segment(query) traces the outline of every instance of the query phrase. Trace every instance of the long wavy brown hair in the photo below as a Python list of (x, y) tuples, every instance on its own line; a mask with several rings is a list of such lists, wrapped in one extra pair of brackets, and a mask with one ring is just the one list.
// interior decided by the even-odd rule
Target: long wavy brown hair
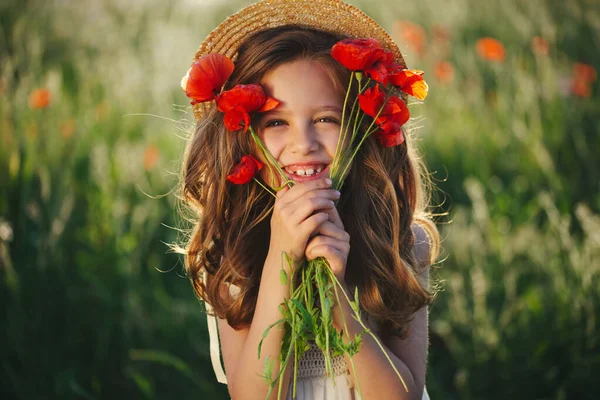
[[(346, 230), (351, 236), (351, 249), (346, 270), (346, 281), (349, 287), (358, 287), (361, 307), (372, 318), (379, 323), (382, 335), (406, 336), (409, 320), (417, 310), (430, 303), (432, 296), (419, 274), (421, 267), (413, 251), (415, 239), (412, 227), (417, 222), (428, 232), (433, 260), (437, 252), (439, 236), (427, 213), (427, 200), (425, 183), (429, 181), (413, 147), (409, 132), (405, 132), (406, 141), (398, 147), (384, 148), (372, 137), (367, 140), (357, 155), (343, 187), (338, 209)], [(185, 265), (197, 295), (211, 305), (216, 315), (227, 320), (232, 327), (240, 329), (250, 324), (254, 313), (262, 270), (268, 250), (271, 211), (274, 199), (257, 184), (233, 185), (226, 181), (226, 175), (244, 154), (257, 154), (250, 135), (228, 132), (223, 126), (221, 114), (213, 106), (200, 121), (187, 145), (181, 179), (182, 198), (195, 215), (194, 226), (185, 247)], [(239, 49), (234, 72), (224, 88), (230, 88), (240, 83), (259, 83), (265, 74), (280, 65), (299, 59), (311, 59), (323, 64), (343, 96), (350, 73), (331, 58), (330, 48), (345, 37), (297, 26), (287, 26), (254, 33)], [(233, 297), (224, 289), (229, 283), (240, 287), (239, 295)]]

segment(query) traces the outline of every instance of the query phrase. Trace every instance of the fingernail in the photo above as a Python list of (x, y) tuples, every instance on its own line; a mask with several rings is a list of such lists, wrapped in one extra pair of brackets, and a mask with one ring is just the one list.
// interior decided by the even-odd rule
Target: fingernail
[(328, 178), (326, 178), (325, 181), (328, 185), (331, 185), (332, 184), (332, 180)]
[(336, 197), (340, 197), (341, 196), (341, 192), (337, 190), (334, 190), (334, 194)]

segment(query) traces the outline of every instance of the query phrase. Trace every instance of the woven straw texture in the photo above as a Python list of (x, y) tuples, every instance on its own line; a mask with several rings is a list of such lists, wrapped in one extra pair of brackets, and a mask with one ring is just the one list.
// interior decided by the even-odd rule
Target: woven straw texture
[[(251, 5), (230, 16), (209, 34), (196, 53), (192, 62), (209, 53), (221, 53), (235, 61), (238, 49), (241, 44), (250, 34), (263, 30), (288, 25), (298, 25), (313, 28), (354, 38), (376, 38), (385, 49), (394, 53), (396, 63), (405, 66), (405, 62), (398, 47), (386, 31), (375, 21), (357, 8), (338, 0), (264, 0)], [(198, 121), (215, 102), (200, 103), (193, 107), (195, 116)]]

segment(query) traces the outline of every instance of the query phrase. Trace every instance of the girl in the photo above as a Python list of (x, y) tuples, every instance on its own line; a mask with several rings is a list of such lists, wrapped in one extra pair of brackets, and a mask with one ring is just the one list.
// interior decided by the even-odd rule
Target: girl
[[(253, 116), (251, 125), (295, 185), (279, 191), (275, 199), (257, 184), (233, 185), (224, 179), (231, 168), (245, 154), (260, 155), (249, 134), (227, 132), (221, 115), (212, 104), (193, 106), (198, 123), (186, 150), (181, 185), (186, 201), (200, 216), (186, 247), (186, 266), (198, 295), (206, 302), (208, 312), (217, 318), (227, 380), (223, 378), (218, 356), (218, 339), (212, 336), (214, 319), (209, 316), (213, 362), (219, 380), (227, 383), (232, 399), (264, 399), (269, 389), (261, 377), (265, 359), (277, 360), (284, 331), (272, 328), (262, 345), (261, 357), (257, 359), (257, 348), (266, 328), (280, 318), (278, 307), (289, 294), (289, 284), (280, 283), (281, 255), (284, 251), (297, 263), (323, 256), (348, 294), (358, 288), (363, 318), (384, 344), (385, 350), (407, 384), (407, 392), (378, 345), (366, 334), (359, 352), (353, 358), (354, 372), (345, 356), (334, 357), (335, 382), (326, 377), (322, 354), (313, 344), (300, 361), (297, 394), (298, 399), (358, 399), (352, 371), (357, 375), (364, 399), (428, 399), (424, 389), (427, 352), (427, 306), (432, 298), (428, 288), (428, 267), (437, 254), (438, 234), (427, 216), (422, 174), (409, 134), (400, 146), (384, 148), (372, 137), (362, 146), (340, 192), (330, 189), (329, 170), (337, 145), (349, 72), (330, 57), (331, 46), (347, 37), (376, 38), (395, 55), (396, 62), (405, 65), (400, 52), (388, 35), (376, 23), (354, 7), (332, 0), (273, 0), (257, 3), (228, 18), (206, 38), (195, 58), (210, 53), (222, 53), (235, 60), (235, 68), (224, 89), (240, 84), (261, 83), (267, 94), (280, 102), (276, 108)], [(347, 337), (352, 338), (362, 331), (344, 300), (333, 308), (334, 327), (341, 331), (343, 316), (348, 324)], [(290, 368), (282, 376), (285, 391), (291, 399)], [(272, 182), (268, 167), (261, 170), (263, 182)], [(273, 187), (280, 187), (283, 182), (275, 181)], [(279, 370), (276, 361), (273, 374)]]

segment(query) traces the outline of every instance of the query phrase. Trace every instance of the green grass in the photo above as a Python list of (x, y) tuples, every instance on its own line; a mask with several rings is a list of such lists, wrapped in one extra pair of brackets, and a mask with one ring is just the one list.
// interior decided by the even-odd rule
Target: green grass
[[(248, 2), (239, 1), (210, 6), (191, 1), (77, 2), (6, 0), (0, 8), (0, 313), (0, 391), (4, 398), (90, 398), (226, 398), (226, 388), (216, 382), (209, 360), (205, 316), (184, 275), (181, 260), (164, 245), (182, 240), (174, 190), (185, 137), (193, 120), (178, 84), (203, 36), (226, 16)], [(418, 141), (438, 189), (434, 198), (438, 212), (450, 213), (439, 220), (443, 241), (442, 260), (432, 274), (442, 287), (430, 313), (431, 344), (427, 386), (433, 399), (593, 399), (600, 394), (596, 373), (600, 368), (600, 190), (598, 81), (590, 82), (590, 97), (576, 97), (570, 90), (575, 62), (600, 66), (598, 11), (590, 0), (528, 1), (425, 0), (418, 2), (360, 2), (362, 8), (393, 32), (411, 67), (424, 69), (431, 93), (422, 105), (412, 104), (411, 110), (419, 119)], [(423, 53), (417, 53), (394, 27), (395, 20), (413, 21), (423, 27), (427, 44)], [(480, 59), (475, 49), (477, 40), (488, 35), (503, 42), (507, 57), (501, 64)], [(31, 91), (44, 87), (51, 92), (50, 107), (33, 110), (28, 103)], [(444, 84), (435, 79), (435, 65), (443, 59), (454, 65), (454, 80)], [(548, 56), (533, 54), (531, 43), (533, 36), (543, 36), (549, 44)], [(440, 25), (451, 34), (448, 41), (439, 38)]]

